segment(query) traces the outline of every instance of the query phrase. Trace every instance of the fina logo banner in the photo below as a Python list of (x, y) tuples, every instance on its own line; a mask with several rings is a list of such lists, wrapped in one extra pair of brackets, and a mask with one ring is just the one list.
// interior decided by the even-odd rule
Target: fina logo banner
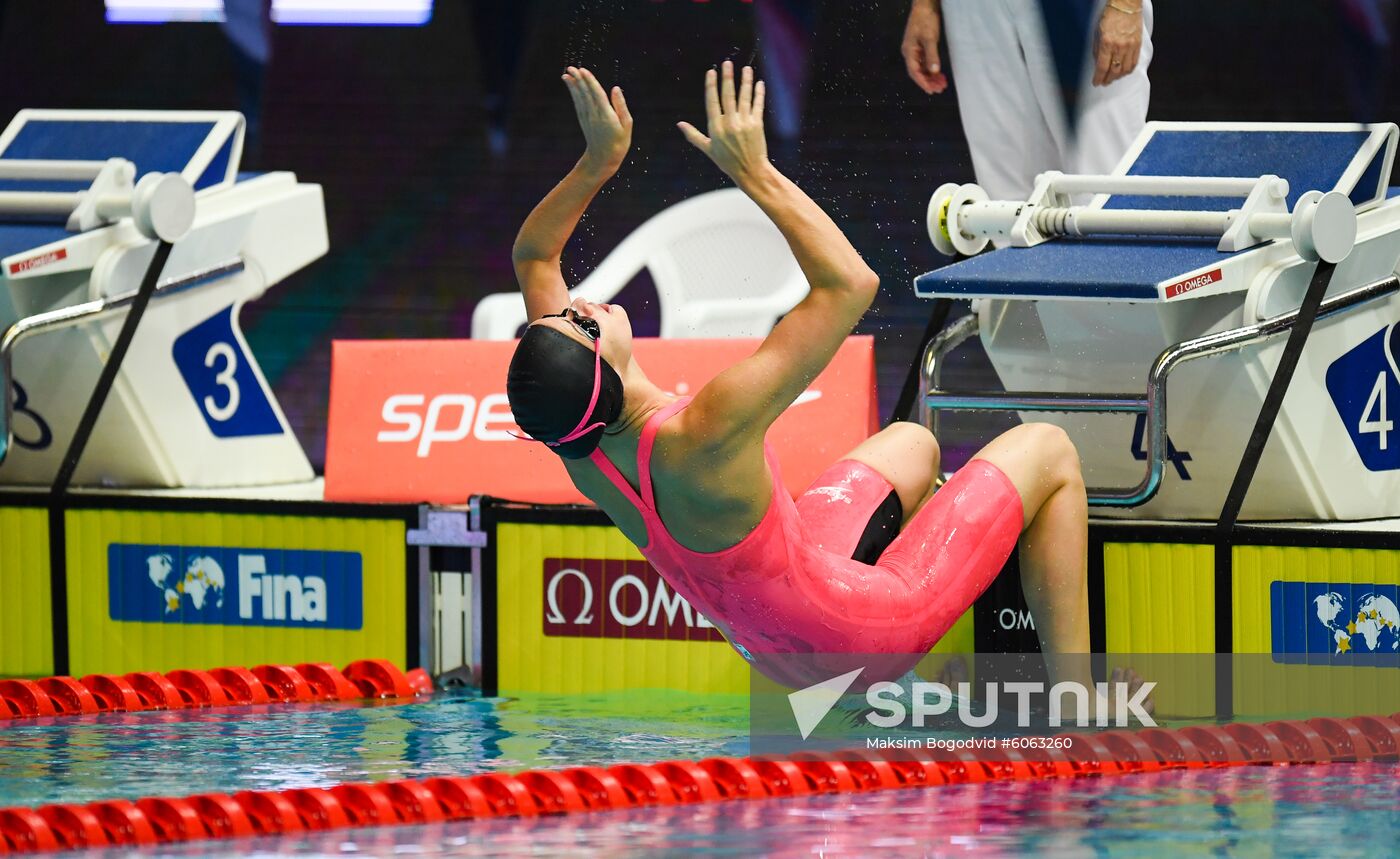
[(1270, 589), (1272, 613), (1272, 649), (1275, 662), (1338, 665), (1400, 665), (1400, 585), (1273, 581)]
[(1400, 408), (1400, 369), (1396, 366), (1400, 357), (1400, 325), (1393, 325), (1379, 331), (1333, 362), (1326, 372), (1326, 388), (1364, 466), (1371, 472), (1400, 470), (1400, 438), (1392, 411)]
[(264, 626), (359, 630), (363, 623), (362, 558), (358, 552), (125, 544), (109, 544), (109, 615), (113, 620), (234, 626)]

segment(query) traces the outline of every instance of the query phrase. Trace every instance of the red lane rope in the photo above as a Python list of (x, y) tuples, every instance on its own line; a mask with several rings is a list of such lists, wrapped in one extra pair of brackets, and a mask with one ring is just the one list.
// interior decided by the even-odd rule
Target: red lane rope
[(377, 698), (408, 698), (432, 692), (432, 681), (422, 668), (405, 673), (385, 659), (350, 662), (343, 672), (329, 664), (261, 665), (253, 668), (229, 667), (208, 670), (180, 670), (163, 673), (93, 674), (77, 679), (63, 675), (36, 680), (0, 680), (0, 721), (109, 712), (211, 708), (256, 704), (349, 701)]
[(1039, 749), (985, 748), (962, 750), (927, 759), (904, 750), (797, 755), (793, 759), (729, 758), (545, 770), (340, 785), (330, 787), (141, 799), (0, 809), (0, 851), (24, 852), (246, 837), (326, 829), (579, 812), (636, 807), (920, 787), (973, 782), (1102, 776), (1185, 768), (1400, 760), (1400, 713), (1388, 717), (1320, 718), (1297, 721), (1058, 735), (1064, 746)]

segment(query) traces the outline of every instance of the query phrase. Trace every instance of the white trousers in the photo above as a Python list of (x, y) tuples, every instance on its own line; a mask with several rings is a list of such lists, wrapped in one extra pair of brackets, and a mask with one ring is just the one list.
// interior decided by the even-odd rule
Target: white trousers
[(1105, 87), (1091, 86), (1093, 59), (1091, 51), (1080, 100), (1080, 116), (1075, 135), (1070, 134), (1053, 58), (1037, 0), (942, 0), (943, 26), (948, 42), (952, 77), (978, 183), (995, 199), (1024, 199), (1030, 195), (1036, 174), (1048, 170), (1098, 174), (1111, 172), (1144, 126), (1151, 91), (1147, 72), (1152, 56), (1152, 0), (1142, 0), (1143, 42), (1135, 71)]

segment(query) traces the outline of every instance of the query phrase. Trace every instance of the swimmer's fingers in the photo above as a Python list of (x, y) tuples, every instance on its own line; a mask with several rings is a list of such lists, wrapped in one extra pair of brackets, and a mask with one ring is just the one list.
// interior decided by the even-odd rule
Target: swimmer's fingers
[(753, 97), (753, 71), (751, 66), (743, 66), (737, 102), (739, 111), (743, 113), (751, 113)]
[(713, 69), (706, 71), (705, 86), (705, 100), (708, 125), (711, 130), (715, 128), (721, 117), (720, 103), (717, 82), (717, 72)]
[(676, 124), (688, 142), (707, 155), (709, 154), (711, 140), (692, 125), (683, 121)]
[(752, 110), (752, 114), (761, 121), (763, 116), (765, 101), (765, 83), (760, 79), (755, 86)]
[(576, 115), (582, 125), (586, 121), (588, 110), (585, 104), (579, 81), (574, 73), (575, 69), (571, 68), (562, 76), (567, 88), (575, 109)]
[(720, 97), (720, 103), (724, 114), (734, 114), (737, 110), (733, 65), (731, 61), (726, 60), (722, 66)]
[(579, 67), (574, 69), (575, 83), (575, 90), (579, 96), (580, 104), (590, 122), (596, 122), (599, 111), (596, 95), (589, 83), (589, 75), (586, 69)]
[(570, 79), (570, 92), (575, 101), (576, 111), (581, 122), (591, 122), (596, 112), (594, 104), (581, 68), (569, 67)]
[(622, 125), (623, 129), (630, 129), (633, 125), (633, 119), (627, 104), (621, 87), (614, 86), (611, 93), (611, 102), (613, 109)]
[(607, 172), (609, 176), (620, 167), (630, 147), (632, 128), (632, 119), (619, 86), (615, 87), (611, 95), (602, 89), (595, 76), (585, 68), (569, 66), (563, 77), (573, 99), (577, 116), (586, 144), (583, 163), (590, 168)]
[(593, 107), (601, 113), (611, 114), (607, 93), (592, 72), (585, 68), (581, 68), (582, 77), (585, 83), (588, 96)]

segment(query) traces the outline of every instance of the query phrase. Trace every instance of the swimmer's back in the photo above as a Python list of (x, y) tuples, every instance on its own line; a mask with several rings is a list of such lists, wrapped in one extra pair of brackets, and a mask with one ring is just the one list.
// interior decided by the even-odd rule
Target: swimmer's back
[[(718, 552), (737, 545), (760, 524), (777, 489), (765, 457), (762, 437), (730, 436), (716, 441), (714, 434), (707, 435), (703, 414), (685, 406), (657, 426), (650, 459), (650, 470), (658, 516), (663, 526), (682, 547), (698, 553)], [(589, 460), (564, 460), (577, 488), (601, 508), (635, 545), (646, 548), (649, 537), (642, 512)], [(638, 469), (639, 434), (606, 435), (600, 448), (633, 490), (640, 491), (642, 482)]]

